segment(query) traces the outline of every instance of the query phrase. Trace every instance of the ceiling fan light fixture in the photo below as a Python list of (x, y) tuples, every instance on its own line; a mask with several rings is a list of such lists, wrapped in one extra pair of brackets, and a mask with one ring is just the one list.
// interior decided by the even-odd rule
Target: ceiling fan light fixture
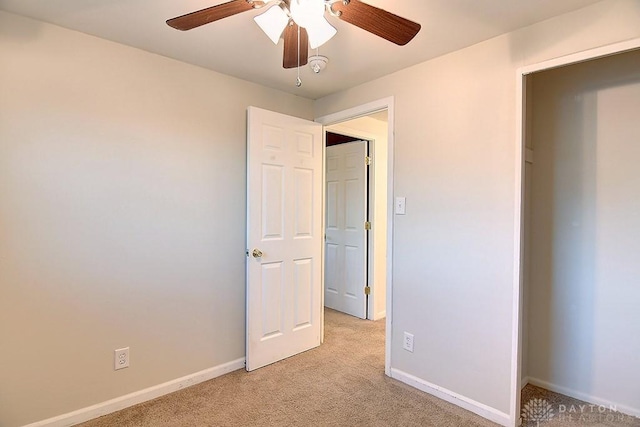
[(328, 41), (337, 33), (337, 29), (330, 24), (324, 17), (319, 18), (311, 26), (307, 27), (307, 30), (309, 38), (309, 44), (312, 49), (316, 49)]
[(289, 22), (289, 18), (285, 11), (278, 5), (274, 5), (261, 14), (254, 17), (256, 23), (271, 40), (275, 44), (277, 44), (284, 30)]
[[(266, 10), (254, 19), (274, 44), (278, 45), (280, 37), (284, 37), (284, 49), (282, 66), (286, 69), (299, 67), (308, 63), (308, 48), (317, 48), (333, 37), (338, 32), (326, 18), (327, 14), (400, 46), (406, 45), (417, 35), (421, 28), (420, 24), (401, 17), (361, 0), (227, 0), (226, 2), (169, 19), (165, 22), (173, 28), (183, 31), (189, 30), (245, 12), (260, 9)], [(321, 65), (319, 61), (313, 69), (318, 72)]]
[(326, 56), (318, 55), (313, 55), (308, 58), (308, 63), (310, 67), (313, 71), (314, 73), (318, 74), (326, 68), (328, 62), (328, 58)]
[(324, 0), (290, 0), (290, 8), (291, 16), (298, 26), (308, 29), (311, 27), (315, 26), (318, 20), (323, 18), (325, 10), (325, 4)]

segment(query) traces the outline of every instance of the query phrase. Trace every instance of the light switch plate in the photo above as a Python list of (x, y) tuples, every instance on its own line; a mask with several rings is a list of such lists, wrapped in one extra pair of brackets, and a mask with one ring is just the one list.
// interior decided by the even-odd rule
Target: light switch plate
[(406, 213), (406, 198), (404, 197), (396, 197), (395, 200), (395, 214), (400, 215), (405, 215)]

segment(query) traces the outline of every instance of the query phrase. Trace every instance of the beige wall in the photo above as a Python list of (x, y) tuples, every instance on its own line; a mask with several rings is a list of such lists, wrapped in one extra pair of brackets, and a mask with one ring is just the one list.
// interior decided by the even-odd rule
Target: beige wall
[[(45, 24), (0, 13), (0, 335), (4, 351), (0, 368), (0, 424), (10, 427), (77, 409), (242, 357), (244, 353), (244, 262), (245, 108), (252, 105), (304, 117), (319, 117), (389, 96), (395, 97), (395, 194), (407, 196), (407, 215), (394, 218), (394, 308), (392, 367), (500, 412), (510, 412), (515, 156), (516, 67), (640, 36), (640, 3), (635, 0), (608, 1), (480, 44), (313, 102)], [(112, 349), (130, 345), (132, 368), (113, 373)], [(415, 353), (401, 350), (402, 330), (415, 334)]]
[[(508, 414), (511, 410), (512, 294), (513, 290), (516, 116), (516, 71), (518, 67), (620, 41), (640, 37), (640, 1), (607, 1), (482, 43), (316, 101), (315, 116), (322, 116), (389, 96), (395, 96), (395, 194), (407, 196), (407, 215), (395, 218), (393, 250), (393, 290), (392, 369), (406, 373), (424, 384), (441, 387), (472, 401), (488, 406), (490, 411)], [(403, 351), (401, 344), (403, 330), (415, 334), (414, 353)]]
[(640, 265), (637, 258), (640, 253), (640, 173), (636, 164), (640, 153), (640, 50), (533, 75), (531, 88), (532, 110), (532, 140), (535, 159), (531, 173), (531, 229), (528, 249), (531, 262), (529, 274), (529, 322), (528, 375), (535, 384), (558, 390), (590, 402), (615, 404), (623, 412), (640, 415), (640, 372), (637, 365), (640, 348)]
[[(245, 315), (245, 148), (246, 108), (251, 105), (312, 119), (312, 102), (165, 58), (39, 22), (0, 12), (0, 346), (0, 426), (11, 427), (55, 416), (244, 357)], [(113, 371), (113, 349), (130, 346), (131, 368)]]

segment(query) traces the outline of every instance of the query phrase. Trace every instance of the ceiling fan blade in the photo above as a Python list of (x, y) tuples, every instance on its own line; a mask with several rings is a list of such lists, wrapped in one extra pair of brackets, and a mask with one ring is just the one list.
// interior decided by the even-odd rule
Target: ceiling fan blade
[(414, 38), (421, 28), (421, 25), (376, 7), (369, 5), (358, 0), (352, 0), (346, 5), (342, 2), (336, 2), (332, 7), (334, 11), (341, 12), (340, 19), (363, 29), (398, 45), (405, 45)]
[[(291, 68), (295, 68), (299, 65), (302, 66), (308, 64), (308, 52), (309, 46), (307, 30), (293, 23), (293, 25), (288, 25), (284, 32), (284, 46), (283, 67), (287, 69)], [(300, 59), (298, 63), (298, 27), (300, 30)]]
[(234, 0), (211, 7), (174, 18), (167, 20), (166, 23), (173, 28), (183, 31), (189, 30), (233, 15), (253, 9), (253, 5), (246, 0)]

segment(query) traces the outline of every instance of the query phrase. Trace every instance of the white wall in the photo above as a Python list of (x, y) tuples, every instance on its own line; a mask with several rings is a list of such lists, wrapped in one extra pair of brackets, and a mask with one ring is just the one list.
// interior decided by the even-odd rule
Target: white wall
[[(506, 424), (509, 412), (513, 422), (517, 417), (511, 403), (512, 350), (514, 237), (516, 180), (514, 166), (516, 138), (516, 71), (518, 67), (620, 41), (640, 37), (640, 1), (611, 0), (482, 43), (316, 101), (314, 114), (319, 117), (389, 96), (395, 96), (395, 195), (407, 196), (407, 215), (395, 218), (393, 250), (393, 317), (391, 362), (394, 375), (428, 390), (443, 389), (470, 403), (475, 410)], [(407, 353), (401, 346), (403, 330), (415, 334), (415, 352)]]
[(388, 143), (387, 139), (388, 127), (385, 120), (380, 120), (382, 113), (376, 113), (375, 118), (367, 116), (351, 120), (328, 127), (328, 129), (341, 133), (375, 141), (370, 149), (374, 158), (373, 165), (375, 183), (374, 187), (372, 229), (373, 241), (372, 279), (370, 283), (372, 290), (371, 296), (373, 303), (369, 305), (370, 317), (373, 321), (384, 318), (386, 314), (387, 236), (387, 179)]
[[(245, 315), (245, 150), (246, 108), (251, 105), (312, 119), (312, 102), (148, 53), (49, 25), (0, 12), (0, 343), (0, 426), (11, 427), (55, 416), (244, 357)], [(113, 349), (130, 345), (131, 368), (113, 371)]]
[(637, 364), (640, 351), (640, 265), (638, 258), (640, 251), (640, 174), (638, 170), (640, 123), (640, 51), (620, 55), (536, 74), (531, 77), (532, 117), (532, 140), (535, 156), (532, 173), (530, 253), (529, 314), (529, 375), (534, 382), (592, 402), (613, 402), (621, 410), (640, 415), (640, 371)]

